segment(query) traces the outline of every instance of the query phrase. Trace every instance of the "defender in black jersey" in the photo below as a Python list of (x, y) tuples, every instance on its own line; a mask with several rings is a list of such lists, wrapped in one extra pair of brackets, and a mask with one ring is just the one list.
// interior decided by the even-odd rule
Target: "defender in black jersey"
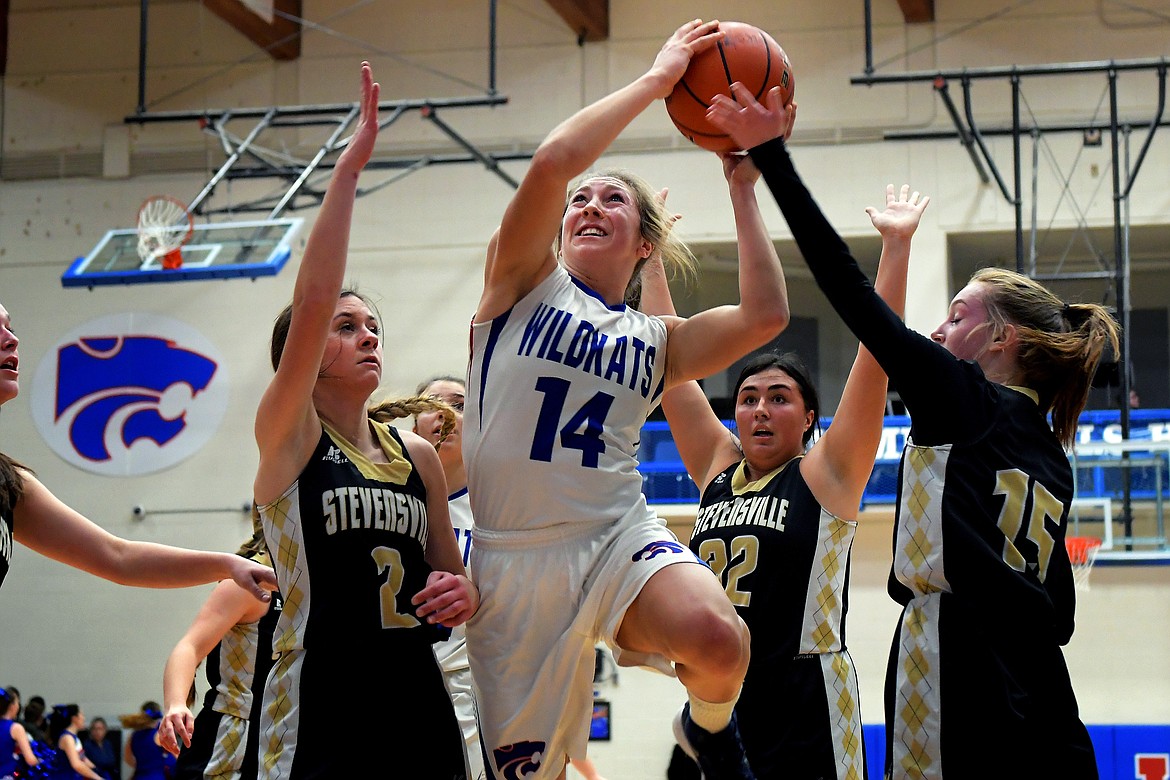
[[(381, 380), (383, 354), (380, 324), (368, 300), (343, 289), (348, 237), (358, 178), (373, 149), (378, 129), (378, 89), (367, 62), (362, 64), (361, 119), (337, 163), (298, 272), (292, 303), (276, 318), (270, 351), (275, 374), (259, 405), (255, 430), (260, 455), (254, 491), (284, 602), (272, 644), (277, 657), (265, 683), (260, 732), (260, 776), (272, 780), (369, 776), (463, 778), (466, 773), (461, 735), (431, 644), (468, 619), (478, 609), (478, 591), (466, 576), (448, 514), (446, 484), (435, 447), (416, 434), (393, 427), (388, 421), (433, 408), (451, 409), (433, 398), (391, 401), (366, 409)], [(377, 738), (354, 746), (336, 738), (332, 709), (339, 694), (359, 704), (378, 722)]]
[[(848, 570), (857, 514), (881, 436), (886, 402), (886, 377), (867, 350), (860, 348), (831, 426), (805, 454), (820, 415), (819, 395), (796, 356), (763, 354), (745, 364), (735, 385), (735, 415), (738, 439), (721, 423), (696, 383), (687, 383), (664, 394), (663, 406), (682, 459), (703, 495), (689, 547), (719, 575), (728, 596), (751, 631), (751, 660), (735, 712), (750, 764), (758, 778), (859, 780), (867, 776), (856, 671), (845, 644)], [(910, 241), (929, 200), (889, 187), (884, 210), (867, 210), (884, 240), (877, 287), (896, 310), (903, 308)], [(674, 313), (661, 268), (652, 264), (644, 276), (643, 307), (655, 313)]]
[[(216, 586), (184, 636), (170, 653), (164, 673), (163, 688), (164, 718), (159, 727), (160, 746), (178, 756), (172, 777), (176, 780), (202, 780), (206, 777), (227, 780), (253, 780), (257, 777), (260, 715), (263, 685), (273, 664), (272, 637), (284, 601), (277, 592), (267, 606), (251, 598), (233, 583), (225, 581)], [(194, 717), (187, 703), (198, 662), (205, 659), (208, 688), (198, 715)], [(253, 519), (256, 532), (237, 554), (271, 565), (265, 549), (258, 511)]]
[(1097, 778), (1092, 746), (1081, 722), (1061, 648), (1073, 631), (1074, 591), (1064, 537), (1074, 483), (1064, 447), (1071, 446), (1093, 373), (1106, 343), (1117, 346), (1117, 326), (1100, 305), (1066, 304), (1034, 281), (1008, 270), (984, 269), (953, 300), (947, 320), (928, 338), (909, 330), (881, 301), (800, 180), (776, 130), (785, 120), (783, 108), (758, 106), (742, 87), (735, 92), (747, 108), (719, 103), (711, 117), (748, 148), (773, 193), (819, 286), (847, 325), (880, 362), (909, 411), (913, 425), (902, 460), (890, 593), (904, 607), (886, 678), (887, 775), (898, 778)]
[(260, 689), (272, 665), (271, 637), (283, 603), (279, 595), (275, 593), (272, 601), (259, 621), (244, 630), (253, 634), (255, 642), (249, 677), (239, 681), (249, 685), (246, 698), (228, 698), (242, 692), (224, 672), (224, 668), (240, 658), (229, 656), (232, 652), (248, 646), (242, 642), (230, 642), (228, 637), (216, 644), (205, 660), (208, 688), (200, 711), (193, 721), (190, 742), (180, 750), (172, 777), (176, 780), (201, 780), (205, 778), (229, 778), (233, 780), (254, 780), (258, 775), (259, 730), (258, 726), (262, 697)]

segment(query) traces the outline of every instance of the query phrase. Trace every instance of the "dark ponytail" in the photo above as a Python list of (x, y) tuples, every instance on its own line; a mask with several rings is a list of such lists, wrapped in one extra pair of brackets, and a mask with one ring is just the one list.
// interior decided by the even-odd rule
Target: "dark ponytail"
[(21, 472), (33, 473), (29, 468), (0, 452), (0, 506), (15, 507), (24, 494), (24, 478)]

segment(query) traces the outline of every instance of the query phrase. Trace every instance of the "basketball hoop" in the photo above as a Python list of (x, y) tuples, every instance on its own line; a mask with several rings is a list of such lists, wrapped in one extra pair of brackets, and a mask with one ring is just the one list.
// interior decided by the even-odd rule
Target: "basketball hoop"
[(184, 204), (171, 196), (153, 196), (145, 201), (140, 208), (138, 218), (138, 252), (143, 269), (160, 257), (163, 269), (176, 269), (182, 266), (181, 247), (190, 239), (194, 231), (194, 219)]
[(1089, 591), (1089, 575), (1103, 540), (1092, 537), (1069, 536), (1065, 540), (1069, 558), (1072, 568), (1075, 586), (1079, 591)]

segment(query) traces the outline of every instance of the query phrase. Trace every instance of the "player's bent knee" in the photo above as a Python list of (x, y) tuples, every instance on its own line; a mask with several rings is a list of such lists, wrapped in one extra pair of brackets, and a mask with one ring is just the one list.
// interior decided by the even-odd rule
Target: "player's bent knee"
[(740, 674), (745, 670), (748, 662), (750, 642), (747, 627), (734, 611), (709, 609), (696, 611), (686, 634), (687, 641), (682, 660), (692, 668), (700, 668), (731, 675)]

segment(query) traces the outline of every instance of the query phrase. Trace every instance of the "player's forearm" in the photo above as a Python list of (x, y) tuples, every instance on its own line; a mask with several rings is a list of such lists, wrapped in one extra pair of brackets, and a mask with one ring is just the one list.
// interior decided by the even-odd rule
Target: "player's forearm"
[(773, 336), (787, 326), (790, 316), (785, 279), (780, 261), (760, 211), (753, 185), (741, 184), (732, 185), (731, 192), (737, 235), (737, 245), (739, 256), (739, 277), (740, 307), (749, 321), (774, 330)]
[(164, 712), (168, 712), (174, 707), (185, 707), (199, 660), (191, 647), (182, 641), (172, 652), (165, 665), (163, 677), (163, 706)]
[(582, 109), (553, 129), (542, 143), (536, 154), (546, 161), (549, 168), (559, 171), (561, 178), (568, 180), (582, 172), (596, 161), (625, 128), (664, 91), (669, 89), (660, 74), (648, 72), (636, 80)]
[(121, 540), (125, 546), (112, 559), (109, 579), (131, 586), (160, 588), (182, 588), (218, 581), (233, 577), (233, 565), (238, 557), (228, 553), (193, 550), (146, 542), (132, 542)]

